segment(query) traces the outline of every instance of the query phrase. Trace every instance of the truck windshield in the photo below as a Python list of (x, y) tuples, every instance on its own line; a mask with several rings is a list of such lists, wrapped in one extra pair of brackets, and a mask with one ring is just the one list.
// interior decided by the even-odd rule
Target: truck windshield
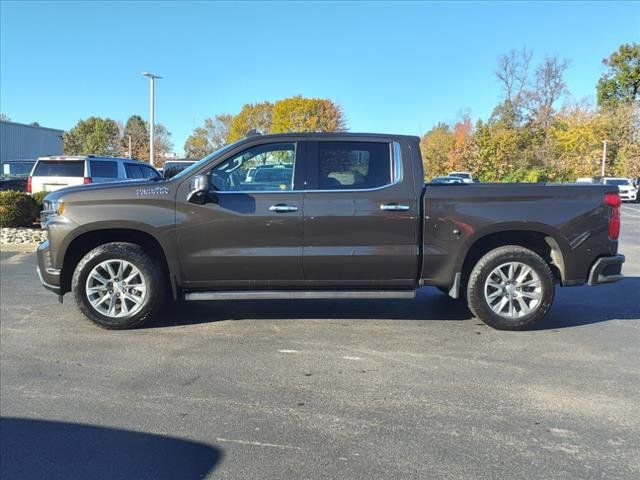
[(229, 150), (236, 145), (237, 142), (225, 146), (215, 151), (181, 171), (171, 178), (175, 179), (179, 179), (189, 175), (193, 172), (198, 170), (204, 163), (213, 158), (220, 155)]

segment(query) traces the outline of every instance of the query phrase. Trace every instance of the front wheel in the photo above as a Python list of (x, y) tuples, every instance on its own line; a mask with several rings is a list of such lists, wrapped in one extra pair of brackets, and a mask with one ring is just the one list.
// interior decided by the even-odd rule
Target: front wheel
[(549, 265), (535, 252), (520, 246), (503, 246), (490, 251), (480, 259), (471, 272), (467, 287), (467, 299), (470, 310), (483, 322), (497, 329), (508, 330), (523, 330), (529, 328), (542, 319), (551, 307), (554, 296), (554, 279)]
[(115, 242), (98, 246), (85, 255), (78, 264), (72, 277), (72, 290), (77, 306), (86, 317), (101, 327), (109, 329), (127, 329), (139, 326), (149, 319), (164, 301), (164, 275), (157, 261), (144, 252), (140, 246), (128, 243)]

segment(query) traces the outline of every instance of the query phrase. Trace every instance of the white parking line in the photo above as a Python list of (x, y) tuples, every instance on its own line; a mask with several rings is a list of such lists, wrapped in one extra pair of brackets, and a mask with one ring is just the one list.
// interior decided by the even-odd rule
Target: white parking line
[(231, 439), (223, 438), (219, 437), (215, 439), (219, 442), (233, 443), (250, 446), (269, 447), (274, 448), (285, 449), (298, 450), (302, 450), (302, 448), (296, 446), (277, 444), (259, 442), (255, 441), (251, 441)]

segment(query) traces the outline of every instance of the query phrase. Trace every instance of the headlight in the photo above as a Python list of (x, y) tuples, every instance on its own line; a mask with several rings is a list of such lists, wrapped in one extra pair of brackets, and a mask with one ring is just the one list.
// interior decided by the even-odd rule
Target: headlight
[(65, 205), (63, 201), (59, 200), (53, 201), (49, 201), (45, 200), (43, 203), (43, 209), (40, 215), (40, 219), (42, 228), (46, 228), (46, 223), (51, 217), (63, 214), (65, 209)]
[(65, 205), (62, 200), (50, 201), (43, 201), (43, 213), (47, 212), (50, 215), (54, 214), (61, 215), (64, 213)]

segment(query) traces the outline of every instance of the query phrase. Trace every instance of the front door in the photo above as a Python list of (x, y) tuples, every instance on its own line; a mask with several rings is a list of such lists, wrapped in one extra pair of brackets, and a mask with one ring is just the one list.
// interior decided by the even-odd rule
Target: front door
[(403, 166), (399, 144), (372, 139), (371, 141), (323, 141), (311, 142), (307, 145), (308, 185), (305, 200), (303, 264), (307, 286), (321, 288), (342, 287), (385, 288), (414, 288), (418, 273), (418, 233), (419, 195), (413, 191), (410, 171), (405, 174), (407, 178), (403, 181)]
[(193, 288), (237, 289), (268, 288), (302, 285), (304, 279), (302, 265), (303, 207), (304, 193), (297, 189), (295, 169), (298, 158), (296, 142), (279, 142), (252, 146), (223, 160), (210, 171), (211, 185), (209, 196), (211, 200), (203, 205), (193, 204), (179, 198), (177, 204), (177, 239), (185, 286)]

